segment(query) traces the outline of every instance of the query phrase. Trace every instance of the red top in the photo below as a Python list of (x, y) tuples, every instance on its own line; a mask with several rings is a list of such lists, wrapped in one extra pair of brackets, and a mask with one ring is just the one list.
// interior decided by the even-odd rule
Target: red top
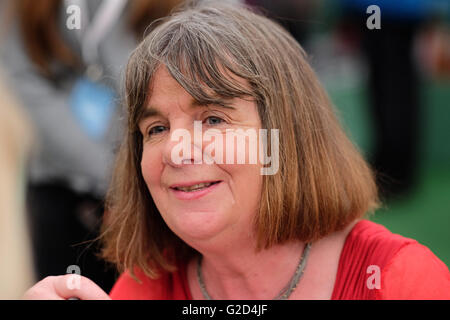
[[(450, 299), (450, 273), (446, 265), (441, 261), (426, 247), (413, 240), (392, 233), (382, 226), (367, 220), (361, 220), (353, 228), (347, 237), (341, 253), (336, 279), (332, 296), (332, 300), (359, 299)], [(112, 299), (145, 299), (168, 300), (192, 300), (186, 274), (186, 266), (178, 268), (177, 272), (164, 274), (158, 280), (153, 280), (144, 275), (143, 271), (137, 270), (136, 275), (142, 282), (138, 283), (126, 272), (122, 274), (112, 289), (110, 295)]]

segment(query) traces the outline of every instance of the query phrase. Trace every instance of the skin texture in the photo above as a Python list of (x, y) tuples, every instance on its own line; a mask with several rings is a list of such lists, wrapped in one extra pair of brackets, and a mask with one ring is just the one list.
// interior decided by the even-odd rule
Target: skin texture
[[(208, 106), (191, 106), (192, 98), (168, 73), (162, 66), (157, 72), (152, 85), (151, 96), (148, 103), (148, 108), (155, 109), (159, 114), (145, 119), (139, 125), (143, 137), (143, 152), (141, 166), (144, 179), (159, 211), (167, 224), (178, 236), (191, 245), (205, 245), (211, 248), (224, 245), (238, 233), (248, 234), (252, 218), (257, 213), (263, 177), (259, 174), (260, 166), (256, 164), (192, 164), (194, 152), (200, 146), (193, 143), (191, 154), (192, 158), (184, 159), (188, 164), (175, 164), (171, 158), (172, 150), (179, 141), (171, 141), (170, 136), (176, 129), (187, 129), (193, 138), (194, 121), (202, 121), (202, 130), (213, 129), (220, 131), (224, 136), (227, 129), (247, 129), (252, 128), (256, 130), (260, 128), (260, 122), (255, 103), (237, 98), (230, 103), (235, 110), (212, 105)], [(178, 200), (170, 186), (176, 184), (200, 181), (221, 181), (212, 192), (198, 199), (192, 200)], [(202, 152), (210, 144), (205, 141)], [(230, 151), (224, 144), (224, 154)]]

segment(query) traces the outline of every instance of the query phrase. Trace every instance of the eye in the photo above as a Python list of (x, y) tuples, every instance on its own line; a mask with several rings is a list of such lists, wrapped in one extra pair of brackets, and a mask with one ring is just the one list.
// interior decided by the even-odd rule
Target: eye
[(207, 117), (204, 121), (209, 125), (214, 125), (212, 126), (220, 124), (224, 122), (224, 120), (216, 116), (209, 116), (211, 117)]
[(167, 127), (158, 125), (159, 126), (155, 126), (149, 129), (148, 134), (148, 136), (151, 136), (159, 134), (165, 131), (166, 129), (167, 131)]

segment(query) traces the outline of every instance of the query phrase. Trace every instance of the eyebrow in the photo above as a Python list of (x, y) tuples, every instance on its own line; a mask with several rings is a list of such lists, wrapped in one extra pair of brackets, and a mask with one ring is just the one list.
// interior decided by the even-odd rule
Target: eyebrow
[[(211, 105), (215, 105), (226, 109), (236, 110), (236, 108), (231, 105), (232, 104), (225, 102), (228, 100), (218, 99), (212, 99), (208, 101), (203, 102), (195, 99), (192, 99), (190, 104), (190, 108), (202, 107), (206, 107)], [(138, 123), (140, 123), (146, 119), (155, 116), (161, 116), (162, 114), (159, 109), (153, 106), (148, 106), (142, 113), (142, 114), (139, 119)]]

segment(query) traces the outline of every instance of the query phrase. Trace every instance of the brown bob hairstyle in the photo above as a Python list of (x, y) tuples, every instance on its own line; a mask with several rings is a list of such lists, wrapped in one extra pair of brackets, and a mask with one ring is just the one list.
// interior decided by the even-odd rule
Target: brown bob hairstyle
[[(206, 104), (237, 97), (252, 97), (256, 102), (263, 129), (279, 129), (280, 164), (278, 174), (264, 176), (260, 207), (252, 227), (258, 241), (258, 250), (292, 240), (313, 241), (344, 228), (378, 206), (377, 191), (372, 171), (341, 128), (328, 97), (307, 61), (306, 54), (300, 46), (281, 26), (245, 7), (205, 2), (177, 11), (155, 28), (132, 53), (127, 66), (125, 84), (125, 98), (128, 117), (125, 138), (120, 150), (106, 204), (107, 213), (102, 232), (103, 247), (102, 256), (117, 265), (119, 271), (141, 269), (150, 277), (157, 277), (160, 271), (174, 271), (179, 263), (185, 262), (198, 253), (179, 238), (166, 226), (146, 186), (141, 172), (142, 138), (138, 124), (150, 93), (149, 86), (158, 67), (164, 65), (175, 80), (196, 100)], [(246, 89), (232, 78), (236, 76), (246, 80), (249, 85)]]

